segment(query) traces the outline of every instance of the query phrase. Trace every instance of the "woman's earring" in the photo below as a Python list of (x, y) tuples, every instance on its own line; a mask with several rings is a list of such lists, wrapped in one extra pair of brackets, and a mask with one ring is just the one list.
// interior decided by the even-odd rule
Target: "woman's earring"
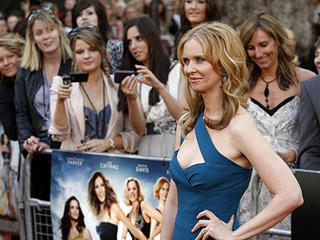
[(226, 82), (227, 80), (227, 74), (224, 73), (222, 76), (222, 84)]

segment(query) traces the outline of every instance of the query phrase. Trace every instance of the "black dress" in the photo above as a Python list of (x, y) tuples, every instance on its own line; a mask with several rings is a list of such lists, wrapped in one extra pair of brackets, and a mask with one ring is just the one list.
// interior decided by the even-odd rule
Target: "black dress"
[(15, 79), (13, 78), (5, 78), (1, 81), (0, 86), (0, 120), (3, 126), (4, 130), (5, 133), (10, 140), (17, 140), (16, 114), (16, 111), (14, 101), (14, 83)]
[(96, 230), (101, 240), (117, 240), (117, 236), (118, 226), (108, 222), (101, 222), (96, 228)]
[[(147, 238), (149, 238), (150, 232), (150, 221), (148, 224), (143, 217), (141, 209), (141, 205), (139, 202), (137, 210), (136, 218), (134, 226), (140, 230)], [(133, 234), (129, 231), (130, 234), (133, 240), (138, 240), (138, 238), (135, 238)], [(131, 211), (128, 215), (129, 220), (131, 217)]]

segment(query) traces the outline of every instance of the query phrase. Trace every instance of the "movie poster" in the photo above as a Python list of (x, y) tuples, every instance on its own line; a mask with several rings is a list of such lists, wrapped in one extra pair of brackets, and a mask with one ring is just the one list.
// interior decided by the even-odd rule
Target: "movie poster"
[(17, 141), (10, 141), (4, 132), (2, 124), (0, 122), (0, 232), (8, 234), (18, 234), (19, 231), (17, 219), (17, 211), (15, 199), (15, 195), (17, 180), (16, 182), (17, 176), (18, 167), (19, 159), (19, 147)]
[[(136, 155), (99, 154), (53, 151), (52, 158), (51, 187), (51, 211), (53, 231), (55, 240), (61, 239), (61, 220), (64, 214), (66, 202), (70, 197), (74, 196), (78, 201), (83, 214), (86, 231), (90, 233), (92, 239), (100, 240), (97, 230), (101, 234), (111, 235), (117, 233), (117, 239), (121, 239), (122, 233), (125, 225), (122, 220), (116, 224), (103, 226), (97, 216), (108, 221), (109, 215), (95, 214), (92, 208), (93, 202), (89, 203), (89, 195), (98, 202), (102, 199), (108, 198), (105, 193), (105, 187), (101, 193), (101, 174), (108, 180), (110, 185), (114, 191), (118, 205), (126, 217), (131, 210), (132, 206), (125, 204), (125, 197), (126, 180), (130, 178), (138, 179), (145, 203), (146, 202), (155, 209), (159, 205), (159, 200), (154, 197), (154, 186), (158, 180), (164, 177), (169, 180), (168, 170), (169, 164), (169, 159), (146, 158)], [(75, 216), (69, 209), (67, 216)], [(125, 239), (132, 239), (128, 232)], [(93, 181), (89, 182), (92, 177), (96, 180)], [(88, 194), (89, 188), (93, 194)], [(73, 198), (71, 202), (76, 203)], [(155, 239), (160, 239), (158, 235)]]
[(17, 145), (13, 145), (14, 143), (8, 139), (3, 130), (3, 127), (0, 123), (0, 217), (5, 218), (12, 220), (16, 219), (16, 212), (14, 199), (13, 192), (14, 176), (17, 172), (17, 167), (13, 167), (14, 163), (17, 162), (17, 159), (12, 159), (19, 157), (17, 153), (13, 154), (13, 148), (19, 147)]

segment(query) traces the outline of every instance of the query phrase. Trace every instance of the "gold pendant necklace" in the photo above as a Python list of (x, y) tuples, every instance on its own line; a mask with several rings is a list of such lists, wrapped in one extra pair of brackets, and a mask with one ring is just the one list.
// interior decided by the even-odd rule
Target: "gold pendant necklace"
[(221, 121), (213, 120), (209, 118), (203, 113), (203, 120), (206, 126), (212, 129), (216, 129), (216, 125)]

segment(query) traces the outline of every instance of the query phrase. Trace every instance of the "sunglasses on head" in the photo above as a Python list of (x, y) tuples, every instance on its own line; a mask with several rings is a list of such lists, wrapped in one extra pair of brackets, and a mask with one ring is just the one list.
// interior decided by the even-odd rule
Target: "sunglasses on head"
[(37, 18), (38, 18), (38, 17), (41, 13), (43, 14), (54, 15), (55, 13), (52, 7), (50, 6), (52, 5), (47, 5), (42, 8), (37, 10), (33, 10), (31, 14), (29, 15), (28, 19), (28, 23), (29, 23), (33, 20)]
[(68, 37), (71, 38), (78, 35), (82, 30), (97, 31), (97, 27), (93, 25), (90, 24), (90, 25), (84, 27), (80, 27), (72, 29), (68, 34)]

